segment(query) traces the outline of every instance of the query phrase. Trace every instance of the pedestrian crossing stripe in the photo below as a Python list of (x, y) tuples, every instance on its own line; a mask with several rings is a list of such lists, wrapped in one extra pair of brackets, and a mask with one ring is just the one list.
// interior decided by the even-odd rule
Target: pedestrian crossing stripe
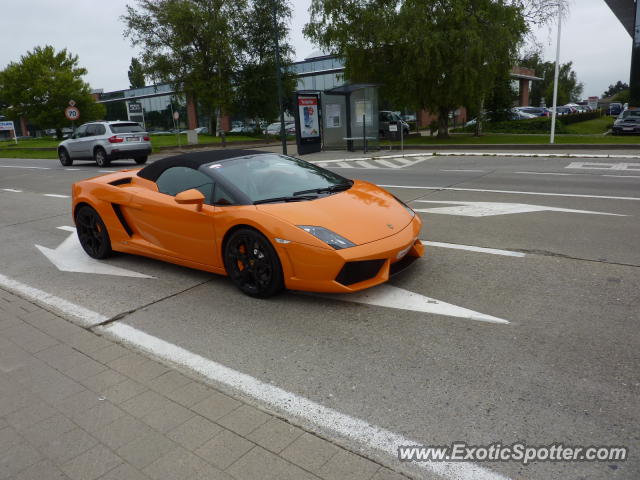
[(397, 169), (404, 168), (415, 165), (431, 158), (434, 158), (431, 156), (426, 156), (422, 157), (413, 157), (409, 158), (395, 157), (376, 158), (358, 159), (349, 160), (349, 159), (326, 161), (315, 161), (313, 163), (321, 167), (330, 169), (339, 168), (366, 169), (378, 169), (382, 168), (389, 169)]

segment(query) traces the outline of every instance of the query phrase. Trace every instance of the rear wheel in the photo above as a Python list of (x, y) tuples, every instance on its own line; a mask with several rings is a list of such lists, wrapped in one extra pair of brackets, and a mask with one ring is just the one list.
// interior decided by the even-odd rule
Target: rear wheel
[(100, 147), (99, 147), (95, 149), (94, 154), (94, 159), (96, 163), (99, 167), (104, 168), (108, 167), (110, 164), (110, 162), (104, 149)]
[(268, 298), (282, 291), (284, 287), (282, 268), (277, 253), (266, 237), (253, 229), (243, 228), (234, 232), (226, 243), (224, 254), (224, 262), (227, 273), (236, 286), (244, 293), (250, 296), (260, 298)]
[(60, 163), (64, 166), (70, 166), (73, 164), (73, 160), (70, 157), (66, 149), (64, 148), (60, 148), (58, 152)]
[(92, 207), (85, 205), (78, 210), (75, 218), (77, 234), (81, 245), (87, 254), (93, 258), (100, 259), (106, 258), (112, 254), (110, 239), (105, 225), (99, 215)]
[(148, 156), (143, 156), (145, 157), (138, 157), (134, 159), (136, 163), (137, 164), (141, 165), (146, 163), (148, 159)]

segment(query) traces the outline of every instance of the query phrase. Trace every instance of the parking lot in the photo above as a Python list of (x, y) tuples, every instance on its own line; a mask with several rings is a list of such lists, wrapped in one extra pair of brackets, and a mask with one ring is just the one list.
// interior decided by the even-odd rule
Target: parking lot
[[(308, 158), (349, 178), (360, 178), (381, 185), (409, 204), (424, 220), (425, 257), (386, 284), (362, 293), (337, 296), (288, 292), (266, 301), (243, 296), (227, 278), (121, 253), (104, 262), (90, 261), (76, 244), (70, 210), (70, 184), (98, 173), (95, 165), (80, 162), (67, 169), (54, 160), (0, 159), (0, 287), (27, 297), (38, 296), (53, 309), (62, 309), (70, 319), (97, 332), (133, 344), (162, 359), (197, 371), (219, 388), (397, 470), (417, 478), (634, 479), (639, 477), (640, 372), (640, 313), (640, 158), (571, 158), (508, 156), (435, 156), (427, 154), (402, 158), (342, 159), (337, 155)], [(530, 445), (621, 445), (630, 448), (627, 462), (507, 463), (407, 464), (394, 461), (393, 453), (398, 444), (447, 445), (458, 440), (475, 446), (522, 441)], [(116, 161), (109, 171), (135, 165)]]

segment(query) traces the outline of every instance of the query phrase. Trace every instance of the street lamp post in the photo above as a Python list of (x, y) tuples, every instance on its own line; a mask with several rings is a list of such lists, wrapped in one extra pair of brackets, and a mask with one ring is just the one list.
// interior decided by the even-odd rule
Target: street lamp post
[(559, 70), (561, 35), (562, 13), (562, 8), (560, 3), (558, 9), (558, 27), (557, 46), (555, 66), (554, 82), (553, 99), (553, 106), (551, 128), (550, 144), (555, 144), (555, 132), (557, 112), (557, 96), (558, 92)]
[(277, 89), (281, 128), (280, 132), (283, 154), (286, 155), (287, 153), (286, 134), (284, 120), (284, 113), (282, 97), (282, 83), (280, 63), (280, 56), (279, 41), (277, 17), (277, 0), (273, 0), (272, 6), (273, 10), (273, 22), (275, 46), (275, 53), (276, 75)]

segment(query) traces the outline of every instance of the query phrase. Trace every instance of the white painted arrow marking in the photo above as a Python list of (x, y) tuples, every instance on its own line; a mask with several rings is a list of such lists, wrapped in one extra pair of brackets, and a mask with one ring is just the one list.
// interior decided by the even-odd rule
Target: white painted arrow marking
[(626, 215), (584, 210), (571, 209), (516, 203), (486, 202), (440, 201), (417, 200), (415, 202), (426, 203), (447, 204), (458, 205), (454, 207), (439, 207), (423, 209), (413, 209), (418, 212), (441, 214), (477, 217), (493, 216), (511, 214), (548, 211), (574, 213), (615, 216), (628, 216)]
[(73, 227), (59, 227), (60, 229), (73, 232), (56, 249), (52, 249), (38, 245), (34, 246), (54, 264), (60, 271), (131, 277), (140, 278), (156, 278), (145, 274), (114, 266), (104, 262), (89, 257), (84, 251), (80, 243)]
[(384, 284), (362, 291), (349, 294), (320, 294), (319, 296), (335, 300), (380, 306), (390, 308), (435, 314), (491, 323), (504, 324), (509, 324), (509, 321), (444, 302), (388, 284)]

